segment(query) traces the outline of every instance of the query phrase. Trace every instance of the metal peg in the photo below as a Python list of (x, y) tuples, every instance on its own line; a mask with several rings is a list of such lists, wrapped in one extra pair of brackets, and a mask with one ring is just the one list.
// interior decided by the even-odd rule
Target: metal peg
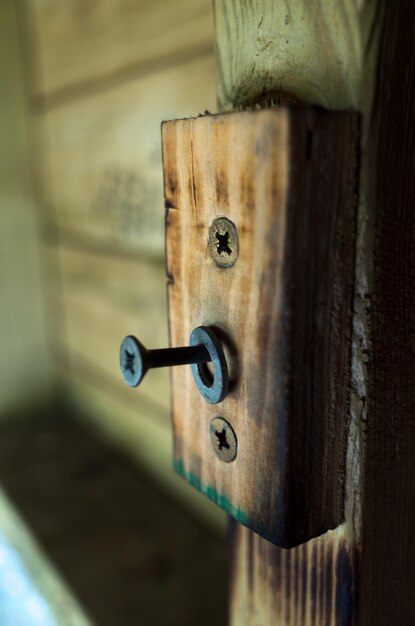
[[(149, 369), (163, 367), (191, 364), (194, 379), (201, 394), (209, 403), (215, 404), (223, 400), (228, 390), (228, 371), (223, 349), (214, 332), (209, 327), (198, 327), (193, 330), (190, 339), (190, 346), (183, 347), (149, 350), (135, 337), (131, 335), (124, 338), (120, 347), (120, 367), (125, 382), (131, 387), (137, 387), (142, 381)], [(206, 367), (207, 362), (213, 364), (213, 374), (210, 374)]]

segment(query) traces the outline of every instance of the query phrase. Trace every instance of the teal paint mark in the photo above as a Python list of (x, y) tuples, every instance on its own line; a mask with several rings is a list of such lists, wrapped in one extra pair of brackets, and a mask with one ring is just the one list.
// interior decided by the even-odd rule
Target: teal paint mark
[(223, 493), (219, 493), (216, 489), (209, 485), (204, 484), (199, 477), (192, 472), (185, 469), (182, 459), (175, 459), (173, 465), (176, 472), (186, 479), (188, 483), (203, 493), (235, 519), (237, 521), (243, 525), (249, 526), (249, 518), (245, 512), (239, 507), (234, 506), (230, 500)]

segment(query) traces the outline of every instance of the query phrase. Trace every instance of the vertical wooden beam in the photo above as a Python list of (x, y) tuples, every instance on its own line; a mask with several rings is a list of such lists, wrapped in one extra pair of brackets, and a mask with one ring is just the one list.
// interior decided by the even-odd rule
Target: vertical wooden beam
[(276, 2), (261, 0), (239, 3), (232, 0), (215, 0), (218, 73), (218, 101), (223, 110), (271, 106), (299, 100), (331, 108), (359, 110), (363, 116), (356, 275), (351, 410), (348, 433), (348, 458), (346, 476), (346, 518), (343, 526), (294, 550), (281, 551), (234, 524), (232, 533), (233, 567), (231, 606), (231, 624), (294, 626), (330, 624), (369, 626), (389, 625), (409, 626), (415, 623), (414, 579), (415, 533), (415, 456), (412, 449), (415, 436), (415, 370), (413, 366), (415, 273), (414, 215), (411, 204), (414, 193), (414, 170), (413, 141), (415, 117), (411, 95), (415, 79), (415, 9), (410, 3), (367, 0), (361, 2), (322, 0)]
[(415, 623), (415, 369), (415, 214), (413, 205), (415, 194), (415, 111), (413, 98), (415, 81), (415, 5), (408, 1), (386, 2), (380, 43), (373, 117), (375, 194), (374, 198), (373, 291), (368, 302), (371, 321), (371, 342), (368, 353), (367, 419), (363, 425), (365, 446), (362, 494), (361, 575), (359, 625), (391, 626), (409, 626)]

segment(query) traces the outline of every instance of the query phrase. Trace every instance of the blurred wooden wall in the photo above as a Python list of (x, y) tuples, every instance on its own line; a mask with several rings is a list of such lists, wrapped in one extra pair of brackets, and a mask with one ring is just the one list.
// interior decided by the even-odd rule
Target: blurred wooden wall
[[(161, 120), (194, 115), (215, 108), (213, 41), (213, 14), (210, 0), (94, 0), (25, 0), (21, 21), (27, 68), (28, 99), (32, 128), (32, 160), (47, 279), (50, 324), (53, 342), (53, 360), (70, 403), (131, 449), (158, 477), (183, 491), (193, 502), (195, 495), (170, 471), (171, 445), (170, 405), (168, 372), (162, 369), (150, 373), (140, 390), (130, 390), (121, 379), (118, 362), (119, 342), (125, 334), (136, 334), (147, 347), (162, 347), (168, 344), (164, 255), (164, 214), (160, 130)], [(201, 506), (217, 517), (216, 511), (200, 498)]]
[(43, 300), (39, 250), (36, 223), (30, 184), (28, 156), (29, 145), (25, 101), (23, 61), (19, 44), (19, 31), (15, 0), (2, 0), (0, 6), (0, 235), (0, 418), (6, 418), (16, 414), (28, 406), (34, 409), (46, 403), (51, 392), (46, 319)]

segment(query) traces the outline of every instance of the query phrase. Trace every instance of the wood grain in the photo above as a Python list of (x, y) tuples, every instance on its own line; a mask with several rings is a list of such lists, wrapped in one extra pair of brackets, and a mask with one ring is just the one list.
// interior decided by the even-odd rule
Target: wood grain
[(371, 84), (373, 76), (362, 84), (362, 69), (376, 34), (373, 23), (377, 3), (370, 0), (359, 2), (352, 0), (319, 0), (274, 2), (270, 0), (251, 0), (242, 4), (236, 0), (215, 0), (215, 33), (217, 48), (218, 80), (217, 85), (220, 110), (228, 110), (250, 106), (265, 99), (277, 103), (281, 98), (301, 101), (339, 110), (351, 108), (360, 109), (362, 100), (371, 100)]
[(202, 54), (213, 54), (213, 18), (209, 0), (179, 0), (175, 2), (156, 0), (150, 3), (146, 0), (103, 0), (86, 3), (82, 0), (48, 0), (25, 0), (29, 31), (35, 43), (33, 64), (36, 70), (33, 95), (43, 98), (49, 105), (109, 86), (122, 80), (128, 80), (136, 74), (153, 72), (157, 66), (177, 64), (179, 59), (190, 58)]
[(213, 56), (201, 58), (126, 84), (103, 94), (84, 99), (80, 99), (37, 116), (37, 154), (39, 193), (45, 219), (71, 239), (80, 240), (84, 246), (101, 246), (109, 250), (161, 257), (164, 253), (163, 189), (160, 138), (160, 123), (164, 119), (196, 114), (214, 104)]
[(245, 528), (237, 526), (236, 522), (231, 523), (231, 626), (246, 624), (250, 626), (274, 625), (295, 626), (349, 626), (357, 616), (355, 611), (358, 589), (355, 576), (358, 552), (351, 542), (344, 525), (294, 549), (286, 550), (273, 546)]
[[(164, 265), (86, 251), (80, 251), (62, 246), (49, 248), (47, 257), (51, 275), (51, 292), (56, 295), (52, 303), (53, 335), (55, 344), (66, 356), (72, 369), (79, 370), (95, 379), (99, 379), (114, 394), (131, 404), (139, 396), (154, 403), (164, 415), (164, 420), (167, 426), (170, 403), (168, 372), (162, 369), (156, 369), (147, 376), (145, 383), (138, 389), (131, 390), (124, 384), (119, 367), (119, 344), (126, 334), (136, 334), (147, 347), (165, 347), (167, 343), (167, 313)], [(58, 267), (58, 272), (53, 272), (52, 267)]]
[[(163, 124), (163, 153), (167, 215), (167, 268), (169, 279), (170, 334), (172, 345), (186, 345), (192, 329), (200, 325), (213, 326), (223, 335), (231, 365), (232, 388), (224, 402), (217, 406), (208, 405), (198, 393), (189, 368), (176, 368), (171, 375), (176, 469), (230, 513), (235, 519), (283, 548), (296, 545), (337, 526), (343, 520), (346, 429), (349, 413), (351, 310), (354, 276), (354, 241), (357, 176), (357, 125), (354, 115), (299, 108), (213, 116)], [(227, 216), (238, 227), (240, 255), (231, 269), (217, 268), (207, 246), (208, 229), (215, 217)], [(209, 421), (218, 414), (231, 422), (238, 437), (238, 456), (233, 463), (225, 464), (215, 457), (208, 436)]]

